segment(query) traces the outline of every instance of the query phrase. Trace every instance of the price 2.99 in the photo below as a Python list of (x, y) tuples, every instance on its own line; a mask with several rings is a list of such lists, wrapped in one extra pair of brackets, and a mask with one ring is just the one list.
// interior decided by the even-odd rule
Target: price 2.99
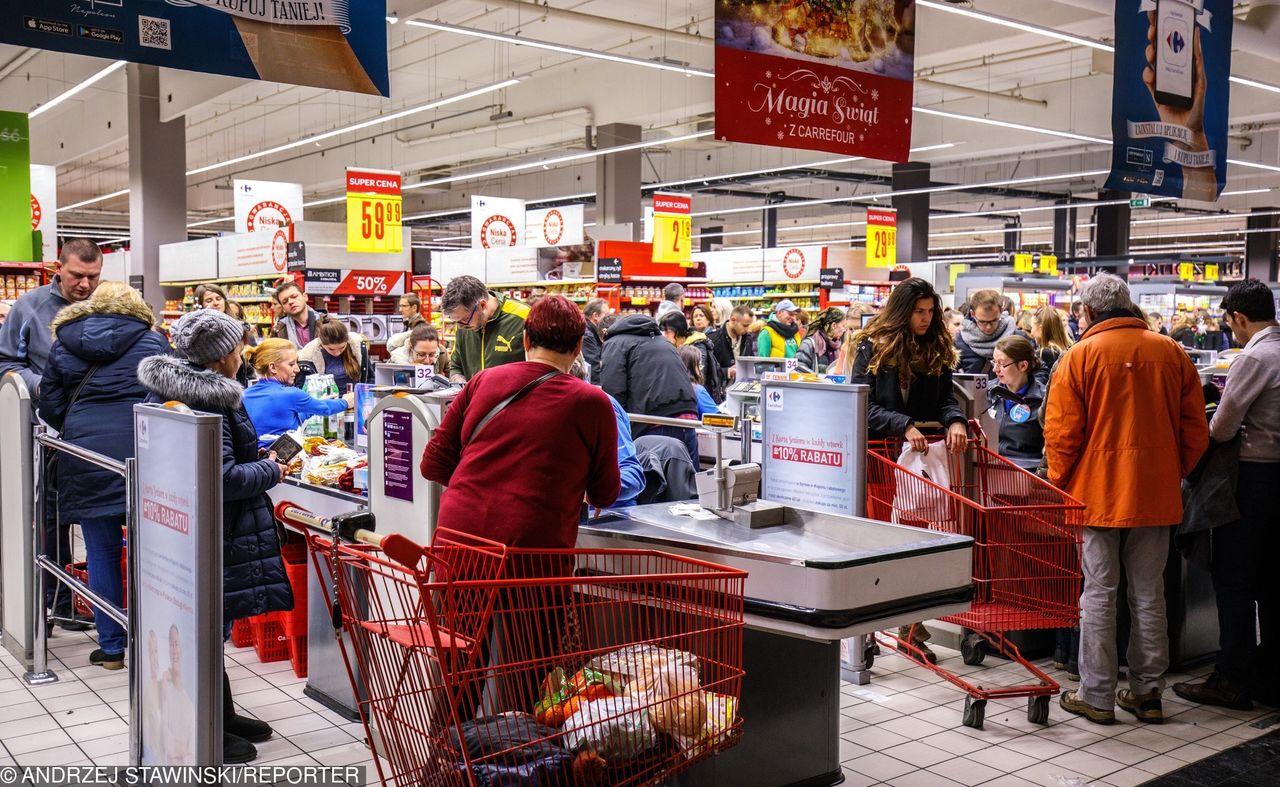
[(361, 235), (365, 240), (374, 239), (381, 241), (387, 236), (387, 225), (393, 225), (398, 228), (401, 223), (401, 204), (397, 202), (388, 202), (364, 200), (361, 205)]

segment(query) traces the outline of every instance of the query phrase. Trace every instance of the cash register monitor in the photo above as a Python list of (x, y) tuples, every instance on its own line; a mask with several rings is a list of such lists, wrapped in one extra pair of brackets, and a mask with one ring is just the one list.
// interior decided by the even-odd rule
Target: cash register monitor
[(786, 372), (786, 359), (779, 357), (739, 356), (735, 364), (735, 380), (739, 382), (758, 381), (765, 372)]
[(382, 386), (394, 386), (413, 387), (415, 380), (415, 366), (410, 364), (398, 364), (380, 363), (375, 366), (375, 385)]
[(865, 313), (860, 315), (860, 328), (866, 328), (867, 326), (877, 315), (873, 313)]

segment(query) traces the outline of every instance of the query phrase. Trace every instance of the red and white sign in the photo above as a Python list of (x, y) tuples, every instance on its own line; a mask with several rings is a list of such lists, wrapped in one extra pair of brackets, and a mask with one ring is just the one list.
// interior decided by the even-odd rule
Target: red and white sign
[(915, 2), (844, 3), (851, 7), (840, 13), (819, 8), (820, 3), (716, 3), (716, 139), (836, 153), (902, 162), (907, 160), (911, 136)]
[(30, 195), (31, 215), (31, 223), (33, 232), (38, 228), (42, 218), (42, 208), (39, 201), (34, 193)]
[(472, 247), (485, 249), (518, 247), (524, 245), (526, 212), (524, 200), (481, 196), (472, 196)]
[(234, 181), (235, 232), (253, 232), (276, 229), (303, 220), (303, 193), (301, 184), (238, 179)]
[(820, 465), (832, 467), (843, 467), (844, 452), (838, 451), (819, 450), (774, 444), (771, 448), (771, 458), (776, 460)]
[(584, 210), (581, 204), (526, 211), (526, 235), (524, 245), (531, 247), (544, 247), (577, 245), (584, 242)]
[(401, 195), (401, 176), (399, 172), (376, 170), (366, 170), (347, 168), (346, 189), (347, 193), (378, 194), (393, 196)]
[(653, 213), (671, 215), (689, 215), (691, 211), (691, 196), (661, 193), (655, 193), (653, 197)]
[(399, 295), (405, 293), (407, 274), (403, 272), (367, 270), (345, 270), (308, 268), (305, 274), (305, 289), (308, 294), (327, 295), (371, 296)]
[(30, 165), (32, 225), (32, 230), (42, 232), (42, 261), (49, 262), (57, 260), (57, 210), (56, 167), (49, 165), (34, 165)]
[(273, 276), (287, 271), (287, 248), (292, 239), (293, 226), (287, 226), (272, 232), (240, 233), (218, 237), (218, 275), (222, 278), (249, 276)]
[(768, 282), (783, 281), (817, 281), (818, 272), (822, 265), (824, 246), (784, 247), (764, 249), (764, 259), (763, 280)]

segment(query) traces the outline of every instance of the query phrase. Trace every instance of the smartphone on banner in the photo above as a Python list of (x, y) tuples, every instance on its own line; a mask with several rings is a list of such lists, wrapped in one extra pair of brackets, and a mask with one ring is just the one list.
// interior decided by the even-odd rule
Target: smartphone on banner
[(1193, 42), (1195, 19), (1195, 8), (1183, 0), (1157, 0), (1155, 47), (1155, 100), (1160, 104), (1185, 110), (1192, 106), (1194, 68), (1193, 57)]

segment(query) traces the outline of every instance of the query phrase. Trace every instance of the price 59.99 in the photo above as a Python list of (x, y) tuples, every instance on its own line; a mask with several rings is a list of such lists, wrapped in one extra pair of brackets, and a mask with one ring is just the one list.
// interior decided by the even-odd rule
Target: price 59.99
[(364, 200), (361, 206), (361, 233), (363, 238), (381, 240), (386, 236), (388, 223), (398, 227), (401, 223), (401, 205), (397, 202), (385, 202)]

